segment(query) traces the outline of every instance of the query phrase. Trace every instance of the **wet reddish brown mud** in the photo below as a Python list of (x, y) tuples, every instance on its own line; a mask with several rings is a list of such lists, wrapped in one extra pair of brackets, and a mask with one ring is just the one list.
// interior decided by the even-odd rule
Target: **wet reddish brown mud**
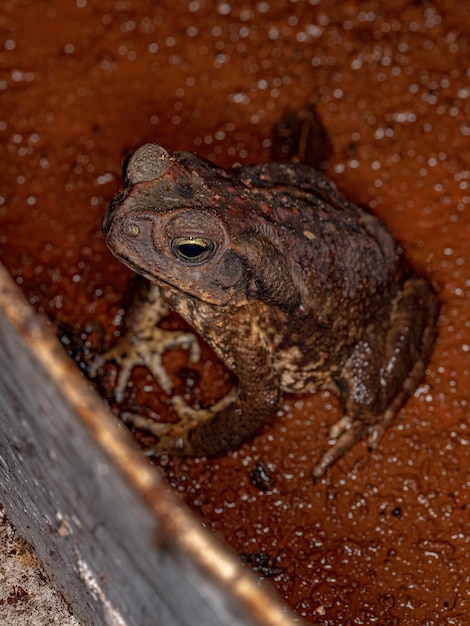
[[(469, 510), (470, 500), (469, 354), (470, 350), (469, 194), (470, 174), (470, 14), (465, 2), (343, 1), (336, 0), (237, 2), (193, 0), (187, 2), (115, 1), (42, 2), (6, 0), (0, 9), (1, 40), (0, 65), (1, 115), (0, 257), (37, 310), (45, 313), (74, 346), (90, 352), (109, 344), (118, 331), (131, 274), (110, 255), (100, 235), (100, 218), (120, 183), (121, 156), (145, 141), (156, 141), (172, 149), (190, 149), (223, 165), (268, 160), (273, 126), (286, 111), (314, 104), (330, 136), (333, 151), (328, 173), (351, 200), (370, 204), (403, 243), (416, 268), (430, 276), (440, 291), (441, 307), (438, 339), (425, 379), (372, 456), (361, 442), (315, 484), (310, 473), (326, 443), (327, 429), (340, 415), (338, 400), (331, 394), (287, 398), (283, 409), (254, 439), (227, 456), (215, 459), (164, 459), (158, 463), (169, 482), (209, 529), (219, 534), (263, 577), (269, 577), (283, 598), (306, 620), (326, 625), (353, 624), (459, 625), (470, 622)], [(219, 397), (227, 384), (227, 375), (207, 351), (196, 375), (187, 369), (184, 353), (166, 356), (178, 390), (193, 402)], [(127, 400), (129, 406), (142, 404), (148, 412), (163, 412), (168, 402), (144, 371), (139, 371)]]

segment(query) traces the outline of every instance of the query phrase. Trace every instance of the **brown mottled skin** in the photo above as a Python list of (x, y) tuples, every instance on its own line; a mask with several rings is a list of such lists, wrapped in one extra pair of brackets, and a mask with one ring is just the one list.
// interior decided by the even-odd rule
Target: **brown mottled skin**
[[(171, 308), (190, 323), (238, 378), (238, 388), (210, 410), (192, 410), (178, 397), (174, 403), (180, 417), (180, 423), (154, 427), (136, 415), (133, 424), (147, 427), (161, 437), (153, 452), (211, 456), (237, 446), (279, 409), (283, 392), (303, 393), (326, 387), (340, 396), (345, 415), (332, 429), (333, 444), (313, 470), (317, 478), (354, 442), (365, 436), (371, 449), (422, 378), (433, 343), (437, 304), (436, 296), (428, 280), (414, 275), (386, 226), (369, 212), (347, 201), (324, 175), (307, 165), (282, 163), (245, 166), (225, 170), (191, 153), (167, 151), (154, 144), (145, 144), (124, 163), (124, 187), (114, 199), (103, 220), (103, 231), (110, 250), (134, 271), (152, 281), (149, 310)], [(111, 350), (96, 361), (94, 371), (107, 359), (117, 357)], [(186, 333), (184, 345), (189, 346), (191, 334)], [(197, 347), (191, 358), (197, 360)], [(127, 379), (121, 381), (120, 393)]]

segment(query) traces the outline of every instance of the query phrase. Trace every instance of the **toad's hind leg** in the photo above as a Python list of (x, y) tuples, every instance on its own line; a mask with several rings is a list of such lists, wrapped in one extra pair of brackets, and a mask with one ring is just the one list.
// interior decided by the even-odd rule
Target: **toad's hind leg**
[(383, 403), (384, 407), (383, 417), (370, 427), (367, 441), (370, 449), (375, 449), (382, 435), (391, 423), (399, 409), (413, 392), (424, 377), (426, 366), (432, 350), (436, 332), (436, 322), (438, 307), (437, 295), (427, 279), (413, 277), (405, 283), (402, 293), (392, 314), (392, 325), (387, 335), (385, 365), (381, 370), (381, 387), (384, 391)]
[(436, 293), (427, 279), (412, 277), (405, 284), (393, 307), (388, 320), (378, 317), (366, 330), (364, 337), (358, 344), (345, 366), (338, 382), (345, 415), (331, 429), (330, 436), (334, 441), (313, 471), (315, 479), (321, 477), (329, 466), (357, 441), (366, 436), (369, 448), (373, 450), (403, 404), (414, 391), (424, 375), (426, 364), (433, 346), (438, 305)]

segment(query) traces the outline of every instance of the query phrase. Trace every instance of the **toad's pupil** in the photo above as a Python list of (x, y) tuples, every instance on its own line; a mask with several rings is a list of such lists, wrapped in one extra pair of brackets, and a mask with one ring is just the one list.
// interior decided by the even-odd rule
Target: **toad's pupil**
[(209, 259), (215, 251), (215, 242), (201, 238), (184, 237), (180, 237), (172, 240), (170, 244), (172, 250), (176, 257), (183, 261), (190, 263), (200, 263)]
[(206, 247), (202, 245), (191, 242), (179, 245), (179, 250), (182, 255), (188, 258), (193, 259), (198, 257), (206, 251)]

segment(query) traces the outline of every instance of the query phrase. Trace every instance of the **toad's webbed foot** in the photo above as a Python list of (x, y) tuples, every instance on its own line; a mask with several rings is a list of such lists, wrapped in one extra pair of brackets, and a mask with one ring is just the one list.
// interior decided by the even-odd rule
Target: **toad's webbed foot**
[(190, 439), (190, 434), (205, 423), (212, 420), (234, 402), (237, 396), (237, 389), (233, 388), (215, 404), (205, 409), (196, 409), (189, 406), (181, 396), (176, 395), (171, 398), (173, 408), (179, 419), (176, 423), (158, 422), (151, 418), (145, 417), (139, 414), (128, 412), (123, 412), (120, 418), (129, 426), (146, 431), (159, 439), (157, 443), (144, 450), (145, 455), (158, 457), (165, 454), (186, 455), (194, 455), (198, 453)]
[(178, 331), (170, 331), (156, 327), (144, 335), (137, 333), (128, 333), (121, 338), (118, 343), (107, 351), (95, 357), (88, 369), (89, 377), (95, 377), (99, 369), (108, 362), (113, 361), (117, 364), (119, 371), (114, 391), (114, 395), (117, 401), (121, 403), (134, 366), (140, 366), (147, 367), (165, 392), (170, 393), (173, 385), (170, 377), (162, 362), (162, 354), (169, 350), (181, 348), (188, 350), (190, 363), (198, 363), (200, 356), (200, 348), (195, 334)]
[(108, 362), (113, 361), (117, 364), (119, 370), (116, 384), (114, 390), (114, 395), (117, 401), (121, 403), (134, 366), (143, 366), (148, 368), (165, 392), (170, 393), (173, 385), (171, 379), (162, 362), (162, 356), (166, 351), (176, 349), (185, 349), (189, 351), (189, 359), (192, 364), (197, 363), (200, 358), (200, 348), (197, 337), (192, 332), (165, 330), (156, 325), (168, 314), (168, 309), (161, 297), (160, 291), (156, 285), (146, 284), (138, 292), (132, 308), (126, 318), (127, 332), (113, 347), (101, 354), (97, 355), (88, 367), (88, 375), (93, 378), (97, 375), (99, 369)]
[(364, 437), (365, 433), (369, 430), (370, 426), (364, 422), (358, 421), (353, 421), (349, 416), (344, 416), (331, 427), (329, 434), (332, 444), (323, 455), (320, 461), (315, 467), (313, 471), (313, 478), (315, 480), (323, 476), (327, 469), (339, 458), (358, 441)]

